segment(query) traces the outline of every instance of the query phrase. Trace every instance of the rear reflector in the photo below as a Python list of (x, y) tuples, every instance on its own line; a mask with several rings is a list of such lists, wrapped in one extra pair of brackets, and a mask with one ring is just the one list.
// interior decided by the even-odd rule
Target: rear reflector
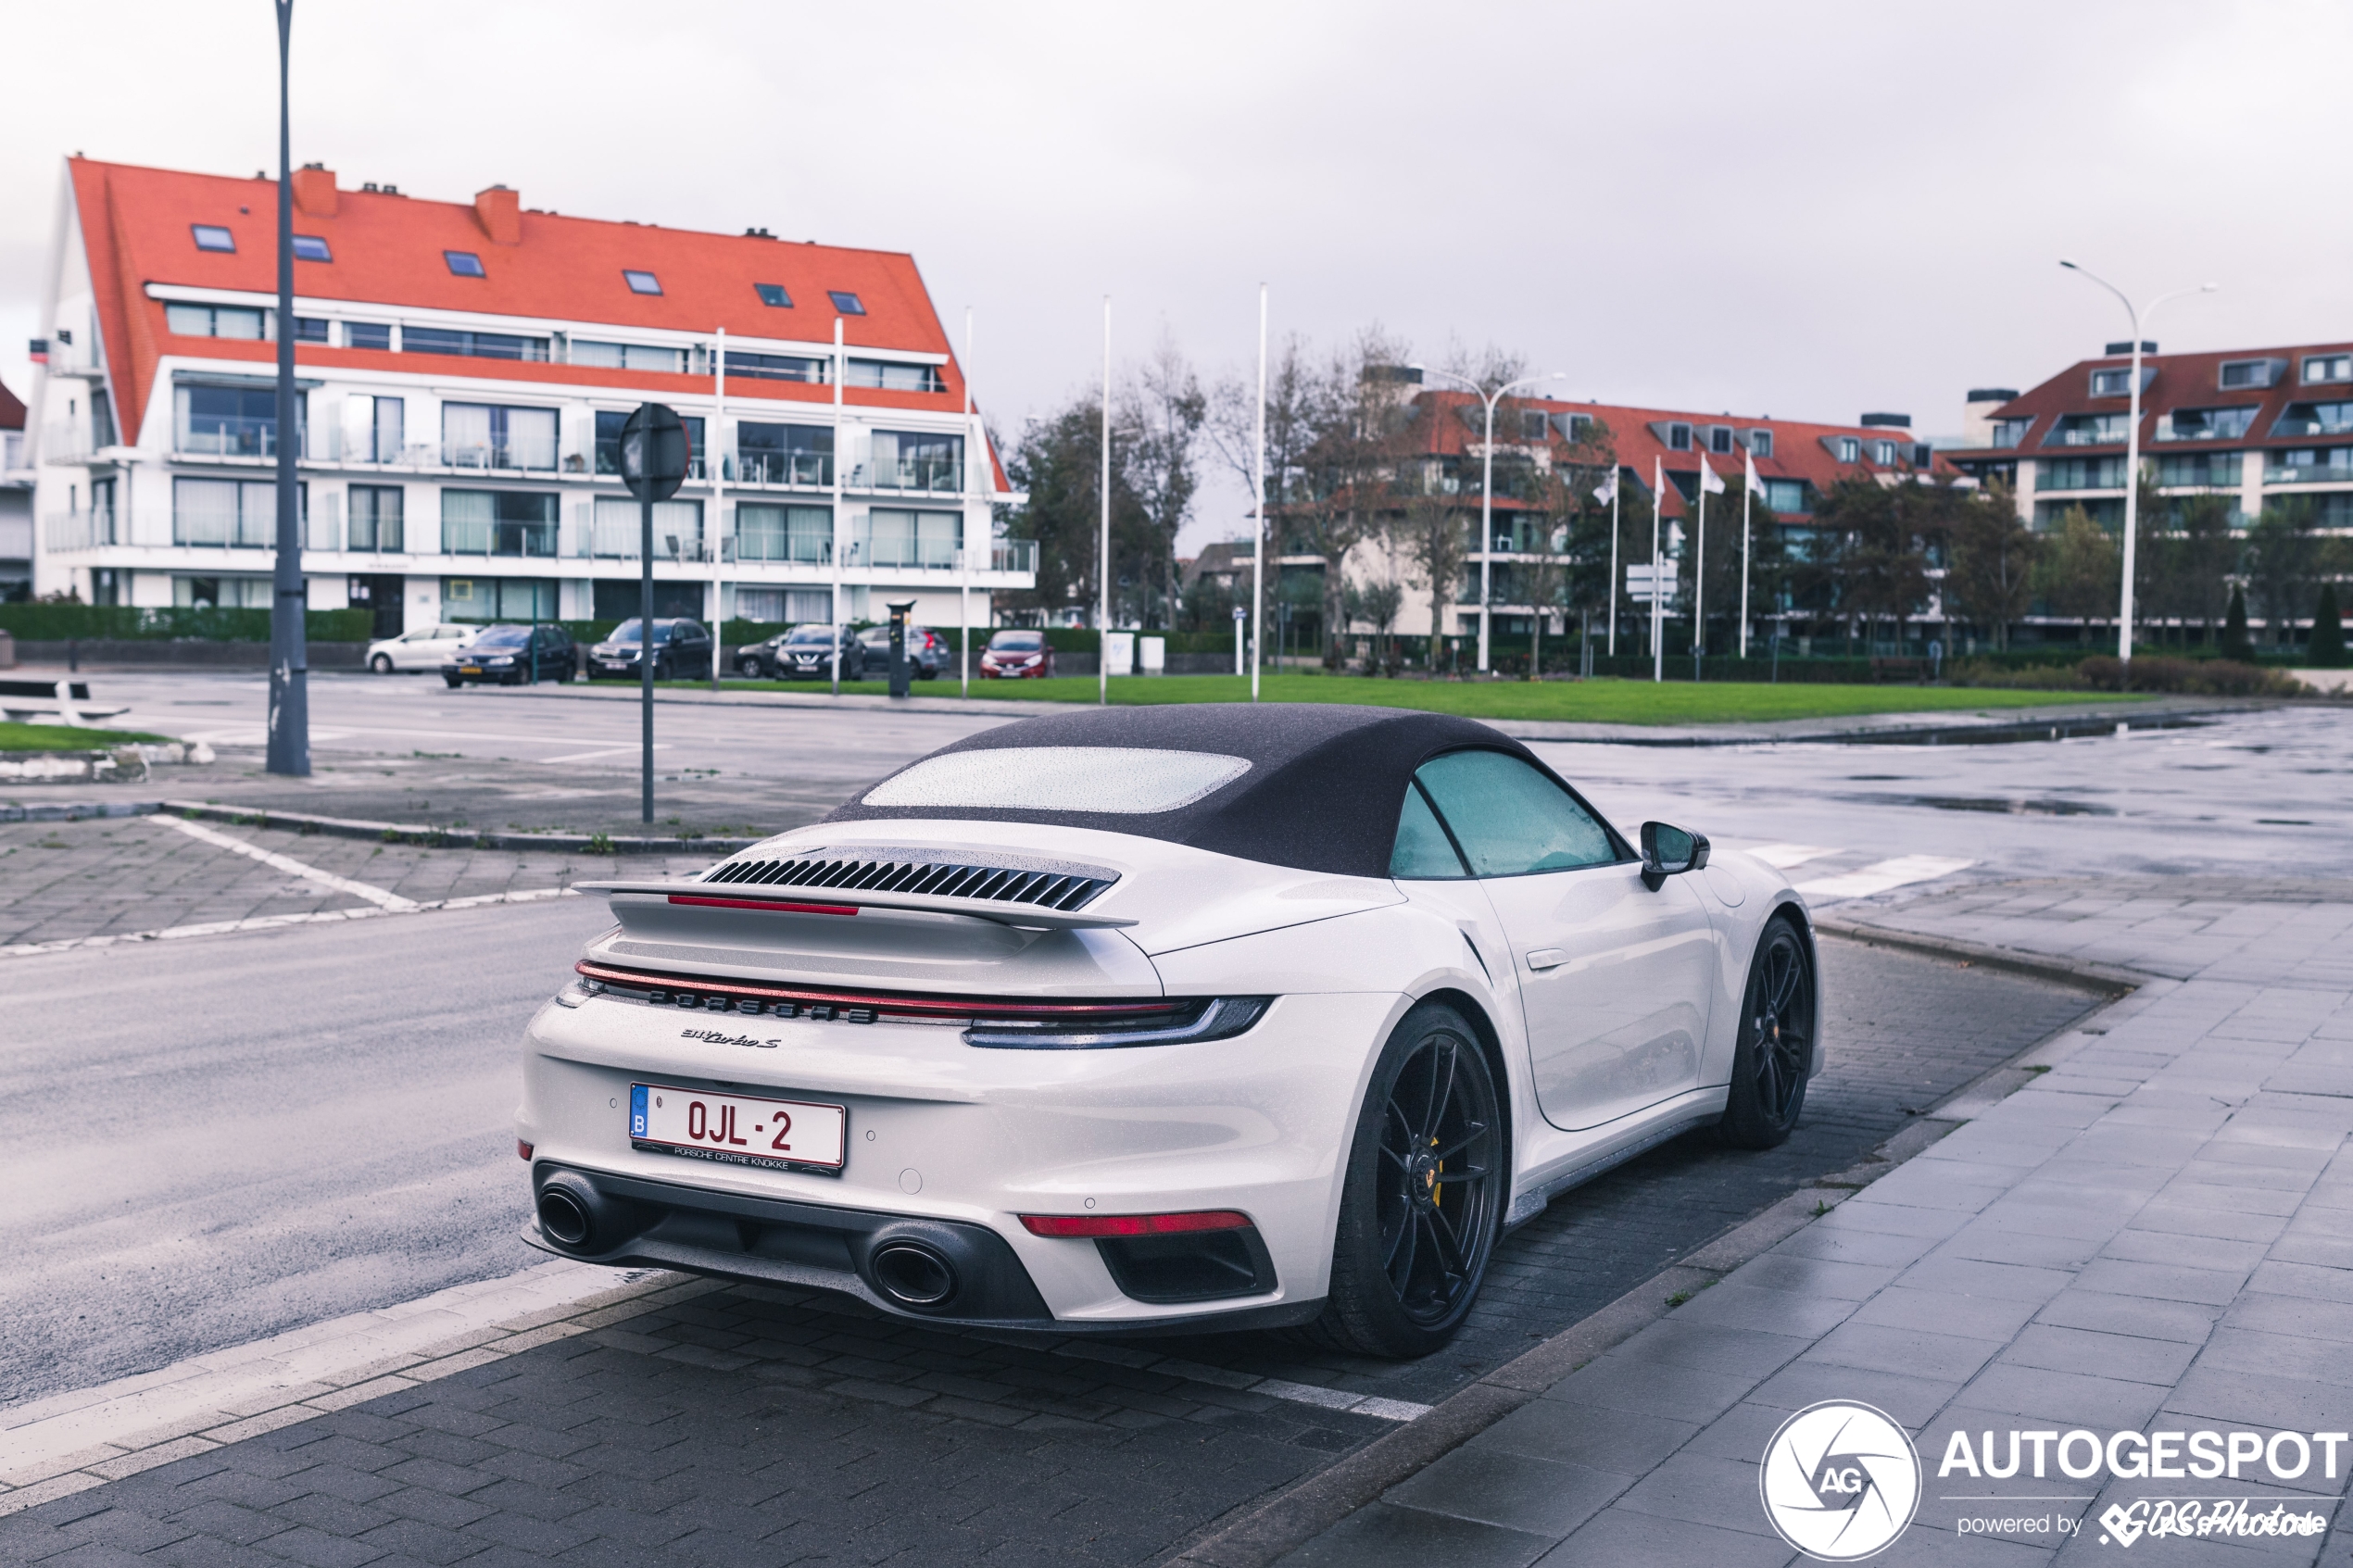
[(667, 901), (673, 905), (749, 909), (772, 912), (792, 912), (840, 916), (856, 916), (859, 912), (858, 906), (820, 904), (757, 899), (671, 895)]
[(1249, 1228), (1252, 1223), (1244, 1213), (1228, 1210), (1207, 1210), (1172, 1213), (1131, 1215), (1020, 1215), (1021, 1222), (1031, 1234), (1044, 1237), (1120, 1237)]
[(530, 1143), (518, 1140), (516, 1144), (516, 1151), (519, 1159), (527, 1162), (533, 1159), (535, 1151), (535, 1146)]

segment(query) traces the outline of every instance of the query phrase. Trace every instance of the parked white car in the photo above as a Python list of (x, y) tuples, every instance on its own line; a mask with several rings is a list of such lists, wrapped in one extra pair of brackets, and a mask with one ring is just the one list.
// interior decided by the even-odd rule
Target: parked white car
[(682, 1270), (847, 1294), (890, 1316), (1074, 1334), (1305, 1325), (1328, 1348), (1381, 1356), (1428, 1355), (1471, 1312), (1497, 1239), (1554, 1196), (1682, 1132), (1704, 1129), (1732, 1148), (1769, 1148), (1791, 1135), (1820, 1060), (1816, 960), (1805, 903), (1773, 867), (1659, 822), (1623, 834), (1516, 741), (1470, 720), (1396, 709), (1273, 704), (1090, 709), (989, 729), (908, 766), (826, 818), (733, 855), (694, 880), (604, 883), (618, 923), (591, 941), (573, 982), (530, 1025), (516, 1137), (532, 1170), (535, 1246), (603, 1264)]
[(480, 628), (448, 624), (438, 624), (409, 629), (396, 636), (372, 641), (367, 648), (366, 666), (372, 673), (386, 674), (397, 671), (436, 671), (472, 640)]

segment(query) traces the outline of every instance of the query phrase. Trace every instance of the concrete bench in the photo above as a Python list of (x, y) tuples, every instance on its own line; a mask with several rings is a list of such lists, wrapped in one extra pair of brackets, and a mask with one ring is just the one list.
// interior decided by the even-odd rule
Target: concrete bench
[(92, 727), (94, 721), (114, 718), (128, 710), (128, 704), (108, 707), (93, 704), (87, 683), (61, 681), (0, 680), (0, 715), (10, 721), (25, 722), (54, 721), (70, 727)]

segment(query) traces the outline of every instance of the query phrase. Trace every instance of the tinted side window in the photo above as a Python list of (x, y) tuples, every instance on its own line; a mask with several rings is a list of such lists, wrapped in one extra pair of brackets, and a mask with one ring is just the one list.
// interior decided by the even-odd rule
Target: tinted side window
[(1466, 875), (1464, 866), (1419, 788), (1409, 785), (1394, 845), (1390, 874), (1396, 879), (1458, 879)]
[(1473, 750), (1448, 754), (1425, 764), (1416, 774), (1462, 849), (1474, 875), (1485, 877), (1565, 870), (1611, 862), (1617, 857), (1607, 833), (1594, 818), (1552, 780), (1519, 759), (1499, 752)]

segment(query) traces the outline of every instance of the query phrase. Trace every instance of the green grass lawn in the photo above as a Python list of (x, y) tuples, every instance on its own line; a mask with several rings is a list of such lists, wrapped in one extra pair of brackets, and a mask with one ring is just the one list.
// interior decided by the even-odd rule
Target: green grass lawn
[[(1395, 706), (1480, 718), (1663, 725), (1784, 720), (1911, 712), (1986, 712), (2060, 702), (2121, 699), (2111, 695), (1973, 688), (1806, 684), (1653, 682), (1604, 679), (1581, 682), (1423, 682), (1314, 674), (1265, 676), (1261, 686), (1264, 700)], [(1111, 702), (1125, 705), (1242, 701), (1250, 696), (1247, 677), (1182, 675), (1112, 679)], [(1099, 684), (1093, 676), (973, 682), (974, 696), (1053, 702), (1095, 702)], [(824, 682), (727, 682), (727, 690), (826, 691)], [(914, 684), (914, 696), (953, 697), (956, 684), (946, 677)], [(844, 682), (844, 692), (878, 695), (887, 690), (886, 682)]]
[(0, 721), (0, 751), (89, 750), (138, 742), (167, 743), (170, 737), (146, 733), (80, 728), (58, 724), (39, 724)]

